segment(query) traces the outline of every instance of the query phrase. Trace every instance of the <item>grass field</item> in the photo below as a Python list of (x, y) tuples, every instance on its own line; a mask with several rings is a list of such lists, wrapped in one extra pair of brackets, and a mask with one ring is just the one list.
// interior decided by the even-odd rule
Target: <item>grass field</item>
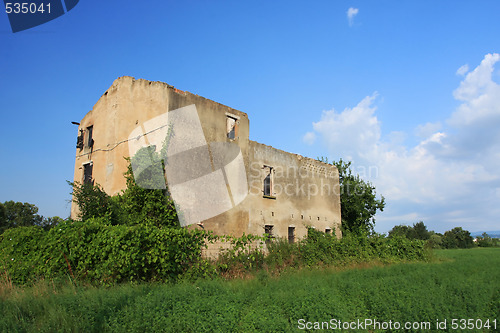
[[(41, 282), (30, 288), (13, 287), (4, 282), (0, 287), (0, 332), (52, 332), (56, 331), (79, 332), (285, 332), (317, 327), (329, 328), (344, 327), (344, 332), (410, 331), (415, 332), (500, 332), (500, 248), (477, 248), (468, 250), (440, 250), (435, 252), (436, 259), (429, 263), (394, 264), (388, 267), (374, 264), (340, 270), (321, 269), (287, 273), (274, 279), (261, 272), (253, 280), (209, 281), (171, 285), (125, 285), (109, 288), (77, 287), (69, 283)], [(467, 324), (477, 327), (482, 325), (482, 329), (468, 329)], [(453, 321), (455, 319), (475, 319), (468, 322)], [(412, 326), (408, 330), (402, 330), (407, 322)], [(399, 323), (402, 329), (396, 329)], [(437, 320), (441, 328), (437, 328)]]

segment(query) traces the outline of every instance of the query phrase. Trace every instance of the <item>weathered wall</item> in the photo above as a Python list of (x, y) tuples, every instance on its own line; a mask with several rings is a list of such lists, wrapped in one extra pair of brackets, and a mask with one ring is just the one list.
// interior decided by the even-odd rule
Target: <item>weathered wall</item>
[[(265, 225), (273, 225), (276, 236), (287, 237), (289, 227), (295, 227), (296, 238), (301, 238), (306, 235), (307, 227), (311, 226), (323, 232), (329, 228), (340, 237), (340, 211), (339, 180), (337, 167), (331, 165), (290, 153), (262, 144), (250, 140), (249, 158), (250, 164), (248, 171), (249, 187), (249, 196), (246, 204), (249, 210), (249, 232), (258, 234), (263, 232)], [(263, 166), (269, 166), (273, 168), (273, 193), (271, 197), (263, 195), (263, 181), (269, 169)]]
[[(247, 114), (188, 92), (181, 91), (167, 84), (160, 82), (153, 82), (141, 79), (137, 80), (131, 77), (121, 77), (114, 81), (112, 85), (101, 97), (90, 112), (81, 120), (79, 128), (85, 132), (88, 126), (93, 126), (93, 134), (94, 144), (92, 148), (76, 149), (74, 181), (83, 182), (83, 164), (93, 162), (93, 177), (96, 183), (100, 184), (108, 194), (115, 195), (127, 187), (123, 174), (126, 170), (127, 163), (123, 157), (129, 157), (129, 150), (127, 141), (131, 132), (145, 122), (168, 111), (195, 104), (207, 142), (226, 142), (231, 141), (239, 145), (245, 157), (248, 150), (249, 123)], [(229, 140), (226, 135), (226, 113), (234, 114), (239, 117), (238, 136), (233, 140)], [(75, 217), (77, 213), (77, 206), (72, 204), (71, 216)]]
[[(191, 93), (178, 90), (168, 84), (127, 77), (121, 77), (106, 91), (88, 114), (80, 122), (79, 128), (85, 132), (88, 126), (93, 126), (94, 146), (76, 150), (74, 180), (79, 182), (83, 181), (83, 164), (93, 162), (93, 182), (100, 184), (108, 194), (114, 195), (127, 187), (123, 175), (128, 165), (123, 157), (129, 157), (128, 137), (136, 127), (161, 114), (194, 104), (197, 109), (206, 142), (234, 142), (241, 148), (249, 187), (249, 194), (243, 202), (224, 213), (203, 221), (205, 229), (212, 230), (218, 235), (227, 234), (239, 236), (244, 233), (263, 234), (265, 225), (272, 225), (274, 236), (287, 237), (289, 227), (295, 227), (296, 240), (306, 235), (306, 226), (313, 226), (319, 230), (324, 231), (329, 228), (340, 237), (340, 199), (338, 191), (338, 173), (336, 167), (311, 159), (289, 153), (249, 140), (249, 122), (247, 114)], [(263, 166), (271, 166), (273, 170), (273, 193), (271, 197), (263, 195), (263, 182), (266, 175)], [(238, 128), (235, 139), (227, 138), (227, 114), (236, 116), (238, 120)], [(72, 217), (77, 215), (77, 207), (72, 204)], [(190, 228), (199, 228), (196, 224)]]

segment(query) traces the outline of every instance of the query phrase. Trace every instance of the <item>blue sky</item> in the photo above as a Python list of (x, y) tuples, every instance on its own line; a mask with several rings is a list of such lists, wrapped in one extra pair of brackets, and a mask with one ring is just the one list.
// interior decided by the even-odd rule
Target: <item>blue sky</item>
[(0, 13), (0, 110), (2, 117), (0, 137), (0, 201), (13, 200), (37, 204), (44, 216), (69, 216), (70, 189), (65, 180), (72, 180), (77, 129), (69, 122), (81, 120), (116, 78), (124, 75), (165, 82), (248, 113), (251, 125), (250, 138), (277, 148), (311, 157), (326, 156), (330, 159), (353, 159), (354, 167), (388, 200), (385, 211), (377, 215), (376, 231), (384, 232), (399, 224), (410, 224), (423, 220), (430, 229), (442, 232), (459, 225), (471, 231), (500, 229), (500, 88), (500, 19), (500, 2), (496, 1), (273, 1), (152, 1), (148, 2), (118, 1), (81, 1), (74, 9), (57, 19), (29, 30), (12, 34), (6, 14)]

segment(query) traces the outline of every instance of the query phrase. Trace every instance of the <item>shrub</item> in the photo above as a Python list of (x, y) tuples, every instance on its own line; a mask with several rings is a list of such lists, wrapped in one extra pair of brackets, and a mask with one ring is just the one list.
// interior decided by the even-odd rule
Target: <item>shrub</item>
[(115, 224), (117, 223), (117, 208), (110, 196), (104, 191), (100, 185), (84, 182), (85, 183), (73, 182), (68, 181), (68, 183), (72, 188), (73, 201), (78, 205), (79, 209), (78, 219), (85, 221), (94, 218), (106, 218), (110, 223)]
[(22, 227), (7, 229), (4, 233), (0, 235), (0, 272), (6, 272), (13, 282), (20, 283), (25, 283), (31, 280), (43, 270), (43, 262), (42, 257), (45, 233), (42, 227), (34, 226)]
[(204, 232), (175, 228), (160, 228), (148, 225), (140, 226), (109, 225), (106, 218), (92, 219), (85, 222), (77, 221), (65, 222), (47, 232), (37, 227), (27, 227), (11, 229), (0, 235), (0, 271), (7, 271), (13, 282), (22, 284), (41, 278), (55, 278), (67, 276), (81, 280), (104, 285), (127, 281), (158, 281), (175, 280), (189, 268), (199, 261), (201, 250), (206, 236)]
[(442, 244), (442, 236), (437, 234), (432, 234), (430, 237), (430, 238), (427, 243), (427, 245), (429, 248), (436, 249), (440, 249)]
[(497, 239), (491, 238), (487, 233), (483, 233), (482, 236), (478, 236), (477, 239), (477, 245), (480, 247), (491, 247), (498, 246), (499, 244), (499, 240)]

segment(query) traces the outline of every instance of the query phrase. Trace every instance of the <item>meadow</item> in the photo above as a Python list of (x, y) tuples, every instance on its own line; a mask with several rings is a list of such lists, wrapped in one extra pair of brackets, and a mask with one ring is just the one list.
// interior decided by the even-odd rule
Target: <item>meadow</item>
[(38, 281), (32, 286), (17, 287), (4, 280), (0, 285), (0, 331), (7, 332), (272, 332), (310, 331), (315, 328), (341, 329), (346, 332), (500, 332), (500, 248), (475, 248), (464, 250), (436, 250), (431, 261), (425, 262), (388, 264), (375, 261), (334, 268), (294, 269), (283, 272), (278, 276), (270, 275), (264, 270), (257, 272), (254, 277), (227, 281), (219, 279), (175, 283), (126, 283), (105, 288), (57, 280)]

